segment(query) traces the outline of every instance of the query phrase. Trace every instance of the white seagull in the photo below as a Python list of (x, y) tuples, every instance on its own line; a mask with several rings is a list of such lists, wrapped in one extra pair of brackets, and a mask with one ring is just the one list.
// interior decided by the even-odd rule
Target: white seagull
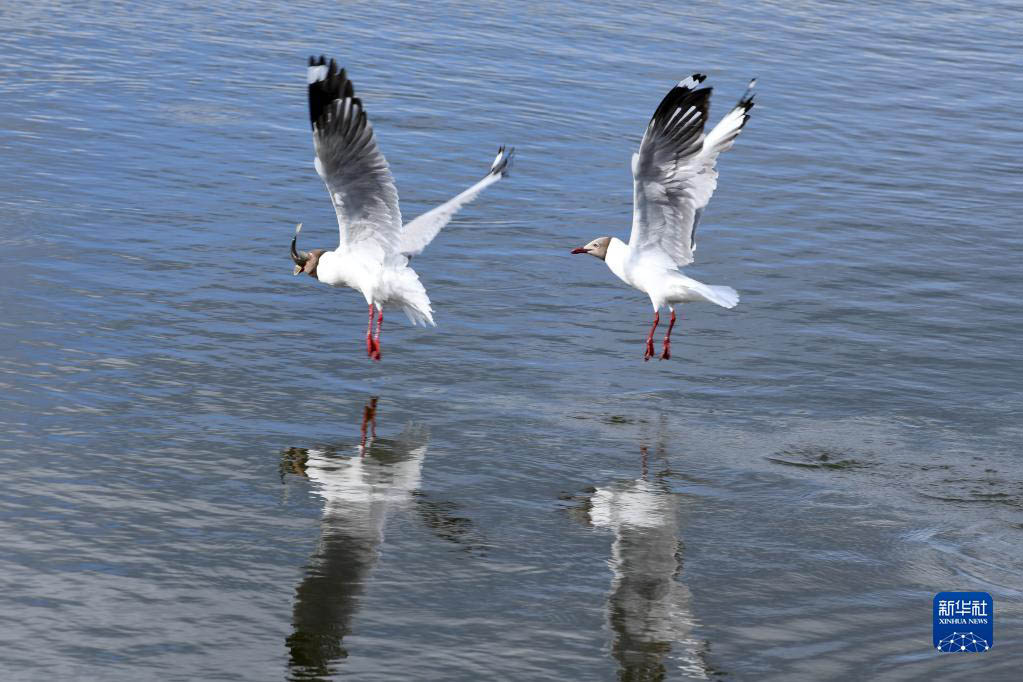
[(614, 274), (626, 283), (648, 295), (654, 308), (653, 324), (647, 337), (644, 360), (654, 355), (653, 336), (659, 321), (659, 309), (666, 305), (671, 311), (670, 325), (664, 339), (661, 359), (670, 359), (670, 334), (675, 322), (675, 304), (697, 301), (711, 302), (726, 308), (733, 308), (740, 301), (737, 292), (729, 287), (704, 284), (681, 274), (677, 269), (694, 262), (695, 230), (717, 184), (716, 159), (720, 153), (730, 148), (749, 117), (755, 80), (751, 81), (742, 99), (708, 134), (703, 133), (709, 110), (710, 87), (697, 88), (707, 77), (702, 74), (694, 74), (680, 82), (665, 96), (650, 120), (637, 153), (633, 153), (634, 199), (633, 223), (628, 245), (615, 237), (602, 237), (573, 250), (573, 254), (587, 253), (603, 260)]
[[(386, 160), (380, 150), (360, 99), (354, 96), (352, 83), (332, 58), (329, 63), (323, 57), (309, 59), (308, 86), (310, 118), (316, 155), (314, 166), (326, 185), (337, 216), (340, 232), (339, 246), (334, 250), (316, 249), (306, 252), (297, 250), (297, 238), (302, 226), (298, 225), (291, 243), (291, 256), (295, 263), (294, 275), (304, 272), (330, 286), (348, 286), (362, 293), (369, 307), (369, 319), (366, 338), (368, 356), (378, 361), (381, 355), (379, 338), (384, 305), (400, 307), (413, 324), (434, 325), (430, 300), (417, 274), (408, 264), (411, 256), (421, 253), (458, 210), (486, 188), (506, 175), (513, 152), (502, 146), (484, 178), (452, 199), (403, 225), (393, 178)], [(379, 311), (373, 335), (374, 307)]]

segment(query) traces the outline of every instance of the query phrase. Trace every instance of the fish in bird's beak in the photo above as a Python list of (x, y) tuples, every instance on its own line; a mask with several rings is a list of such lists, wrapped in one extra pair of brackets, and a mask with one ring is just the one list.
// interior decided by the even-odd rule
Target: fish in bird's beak
[(290, 253), (295, 265), (293, 273), (296, 276), (302, 272), (304, 267), (310, 256), (311, 255), (307, 252), (297, 250), (297, 239), (302, 227), (302, 223), (298, 223), (291, 244)]
[(588, 253), (588, 250), (584, 247), (579, 247), (579, 248), (572, 249), (571, 254), (581, 254)]

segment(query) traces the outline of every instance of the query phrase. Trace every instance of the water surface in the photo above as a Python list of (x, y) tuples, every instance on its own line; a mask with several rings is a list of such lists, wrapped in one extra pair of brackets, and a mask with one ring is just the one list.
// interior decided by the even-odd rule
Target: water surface
[[(1023, 471), (1020, 460), (1021, 374), (1020, 148), (1018, 10), (1009, 3), (850, 6), (836, 3), (609, 5), (252, 4), (222, 10), (141, 3), (116, 9), (46, 3), (4, 8), (0, 52), (0, 356), (3, 554), (0, 558), (0, 669), (5, 679), (452, 679), (861, 679), (963, 674), (1013, 680), (1021, 642)], [(305, 57), (325, 52), (346, 64), (389, 158), (408, 219), (480, 177), (500, 143), (517, 146), (515, 171), (462, 213), (414, 264), (435, 303), (437, 329), (411, 329), (395, 314), (385, 323), (381, 364), (365, 360), (361, 298), (291, 277), (286, 242), (300, 220), (306, 247), (336, 243), (333, 214), (313, 167), (304, 91)], [(601, 234), (626, 235), (631, 217), (629, 158), (656, 103), (676, 80), (697, 70), (711, 75), (714, 119), (758, 76), (758, 102), (747, 130), (720, 163), (720, 185), (702, 223), (694, 277), (741, 291), (737, 309), (684, 308), (670, 362), (641, 362), (649, 305), (592, 259), (571, 258), (567, 250)], [(996, 648), (981, 656), (939, 657), (930, 650), (930, 599), (940, 590), (986, 590), (996, 599)]]

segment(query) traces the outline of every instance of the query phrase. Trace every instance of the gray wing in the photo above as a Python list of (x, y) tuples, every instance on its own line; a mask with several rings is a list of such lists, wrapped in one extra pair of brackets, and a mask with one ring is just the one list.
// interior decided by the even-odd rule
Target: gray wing
[(352, 84), (343, 68), (339, 71), (334, 59), (328, 63), (322, 55), (318, 60), (310, 57), (308, 73), (309, 110), (316, 154), (315, 167), (326, 185), (338, 219), (340, 234), (339, 248), (364, 251), (382, 260), (398, 252), (401, 227), (401, 218), (394, 181), (385, 158), (378, 148), (373, 131), (359, 98), (354, 96)]
[(507, 175), (514, 149), (505, 150), (502, 146), (492, 164), (489, 172), (475, 184), (441, 205), (421, 215), (404, 226), (400, 242), (400, 253), (410, 256), (419, 254), (436, 236), (440, 231), (464, 205), (474, 200), (484, 189)]
[(706, 78), (703, 74), (695, 74), (678, 83), (663, 99), (649, 122), (638, 152), (633, 155), (632, 167), (634, 178), (634, 210), (630, 246), (637, 256), (666, 259), (678, 267), (693, 262), (696, 227), (717, 183), (716, 159), (721, 152), (729, 149), (748, 119), (752, 105), (752, 80), (745, 95), (721, 122), (705, 135), (704, 128), (709, 112), (710, 87), (696, 89)]

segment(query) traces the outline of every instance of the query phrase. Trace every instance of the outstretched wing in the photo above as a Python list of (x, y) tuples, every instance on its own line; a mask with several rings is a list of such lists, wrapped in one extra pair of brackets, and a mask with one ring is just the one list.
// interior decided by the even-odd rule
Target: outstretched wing
[(339, 70), (334, 59), (328, 63), (322, 55), (318, 60), (311, 57), (309, 61), (308, 78), (309, 109), (316, 155), (315, 168), (325, 183), (337, 215), (340, 232), (340, 248), (359, 250), (381, 261), (398, 252), (401, 221), (397, 192), (387, 163), (376, 142), (374, 134), (360, 99), (354, 96), (353, 87), (344, 69)]
[(492, 163), (490, 170), (480, 181), (441, 205), (421, 215), (404, 226), (400, 242), (400, 252), (408, 256), (417, 255), (433, 240), (440, 231), (464, 205), (474, 200), (484, 189), (507, 175), (515, 148), (508, 149), (507, 154), (503, 145)]
[(705, 136), (704, 128), (709, 112), (710, 87), (696, 88), (707, 76), (695, 74), (678, 83), (663, 99), (649, 122), (638, 152), (633, 155), (632, 166), (634, 178), (634, 215), (629, 245), (637, 256), (658, 257), (681, 267), (692, 262), (695, 248), (695, 232), (702, 214), (717, 184), (716, 159), (721, 152), (729, 149), (748, 119), (752, 105), (753, 80), (740, 102)]

